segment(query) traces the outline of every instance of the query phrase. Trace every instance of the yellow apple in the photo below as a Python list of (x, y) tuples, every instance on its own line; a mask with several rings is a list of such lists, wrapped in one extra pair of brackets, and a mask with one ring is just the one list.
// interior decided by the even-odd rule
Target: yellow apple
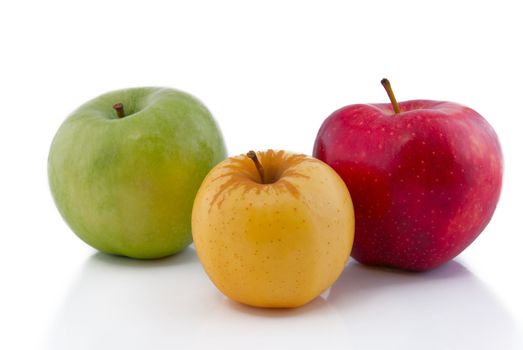
[(345, 267), (352, 247), (354, 234), (354, 213), (350, 195), (343, 181), (331, 167), (319, 160), (308, 156), (281, 151), (268, 150), (229, 158), (216, 165), (206, 177), (197, 194), (193, 205), (192, 222), (193, 237), (198, 256), (211, 280), (222, 293), (235, 301), (257, 307), (296, 307), (306, 304), (331, 286)]

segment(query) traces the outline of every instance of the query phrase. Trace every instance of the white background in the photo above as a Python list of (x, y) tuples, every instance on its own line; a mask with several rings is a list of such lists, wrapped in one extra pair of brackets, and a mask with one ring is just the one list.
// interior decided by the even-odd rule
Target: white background
[[(521, 195), (522, 164), (523, 26), (519, 1), (320, 1), (316, 2), (172, 1), (9, 1), (0, 3), (0, 281), (0, 349), (187, 349), (198, 348), (265, 349), (270, 348), (331, 349), (520, 349), (523, 331)], [(177, 256), (159, 261), (141, 262), (98, 254), (78, 239), (63, 222), (54, 205), (47, 186), (46, 159), (51, 139), (64, 118), (81, 103), (109, 90), (142, 85), (169, 86), (188, 91), (205, 102), (219, 122), (231, 155), (254, 149), (279, 148), (310, 154), (318, 127), (331, 112), (347, 104), (388, 101), (379, 80), (388, 76), (399, 100), (421, 98), (457, 101), (478, 110), (498, 132), (505, 155), (504, 189), (496, 214), (484, 233), (454, 261), (432, 272), (417, 275), (364, 267), (352, 261), (334, 287), (310, 305), (293, 311), (259, 310), (237, 305), (223, 298), (206, 277), (191, 247)]]

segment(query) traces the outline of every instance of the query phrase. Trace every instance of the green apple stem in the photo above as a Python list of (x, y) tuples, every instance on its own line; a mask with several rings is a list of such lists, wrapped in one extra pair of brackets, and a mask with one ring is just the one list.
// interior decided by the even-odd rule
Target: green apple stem
[(124, 108), (122, 103), (117, 103), (113, 105), (113, 110), (114, 108), (119, 119), (120, 118), (124, 118), (125, 116)]
[(395, 114), (399, 114), (400, 112), (399, 106), (392, 90), (391, 85), (388, 79), (385, 78), (381, 80), (382, 87), (383, 86), (384, 87), (388, 95), (392, 105), (395, 112)]
[(264, 169), (255, 152), (251, 150), (251, 151), (248, 152), (247, 155), (254, 163), (259, 174), (260, 178), (262, 184), (266, 184), (265, 183)]

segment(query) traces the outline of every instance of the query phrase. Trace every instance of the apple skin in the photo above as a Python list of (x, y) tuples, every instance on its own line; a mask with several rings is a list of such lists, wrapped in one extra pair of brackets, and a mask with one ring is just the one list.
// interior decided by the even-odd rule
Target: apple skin
[(314, 156), (332, 166), (344, 180), (350, 190), (355, 208), (356, 224), (355, 239), (352, 255), (359, 262), (371, 265), (381, 265), (416, 271), (421, 271), (434, 268), (452, 259), (473, 242), (486, 226), (494, 213), (501, 192), (503, 165), (501, 148), (495, 132), (485, 119), (472, 109), (455, 103), (424, 100), (414, 100), (399, 103), (400, 113), (395, 115), (391, 104), (360, 104), (347, 106), (336, 111), (325, 120), (318, 133), (313, 152)]
[[(168, 88), (146, 87), (109, 92), (82, 105), (67, 118), (56, 133), (50, 149), (48, 161), (48, 175), (51, 191), (59, 211), (72, 230), (83, 240), (94, 248), (107, 253), (145, 259), (165, 257), (181, 250), (192, 242), (190, 223), (192, 204), (199, 186), (210, 169), (226, 157), (225, 145), (218, 127), (210, 113), (201, 102), (186, 93)], [(126, 114), (124, 118), (118, 118), (113, 107), (114, 103), (122, 103)]]
[(343, 270), (349, 257), (354, 235), (354, 213), (350, 195), (342, 179), (326, 164), (309, 156), (269, 150), (265, 152), (258, 152), (259, 159), (265, 169), (266, 183), (262, 184), (253, 162), (245, 155), (229, 158), (217, 165), (205, 179), (195, 199), (192, 220), (193, 237), (198, 256), (209, 277), (221, 292), (235, 301), (256, 307), (277, 308), (297, 307), (306, 304), (332, 285)]

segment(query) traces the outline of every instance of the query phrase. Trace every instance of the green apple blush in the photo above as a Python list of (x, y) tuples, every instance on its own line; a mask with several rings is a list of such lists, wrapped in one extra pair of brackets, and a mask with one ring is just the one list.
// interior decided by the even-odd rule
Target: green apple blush
[(225, 145), (217, 124), (205, 106), (195, 98), (183, 92), (167, 88), (145, 87), (111, 92), (100, 96), (84, 104), (71, 114), (59, 128), (51, 145), (48, 161), (48, 174), (51, 191), (59, 211), (72, 230), (83, 240), (94, 248), (107, 253), (143, 259), (159, 258), (173, 254), (183, 249), (192, 242), (191, 229), (191, 212), (194, 199), (201, 183), (211, 168), (226, 157)]

